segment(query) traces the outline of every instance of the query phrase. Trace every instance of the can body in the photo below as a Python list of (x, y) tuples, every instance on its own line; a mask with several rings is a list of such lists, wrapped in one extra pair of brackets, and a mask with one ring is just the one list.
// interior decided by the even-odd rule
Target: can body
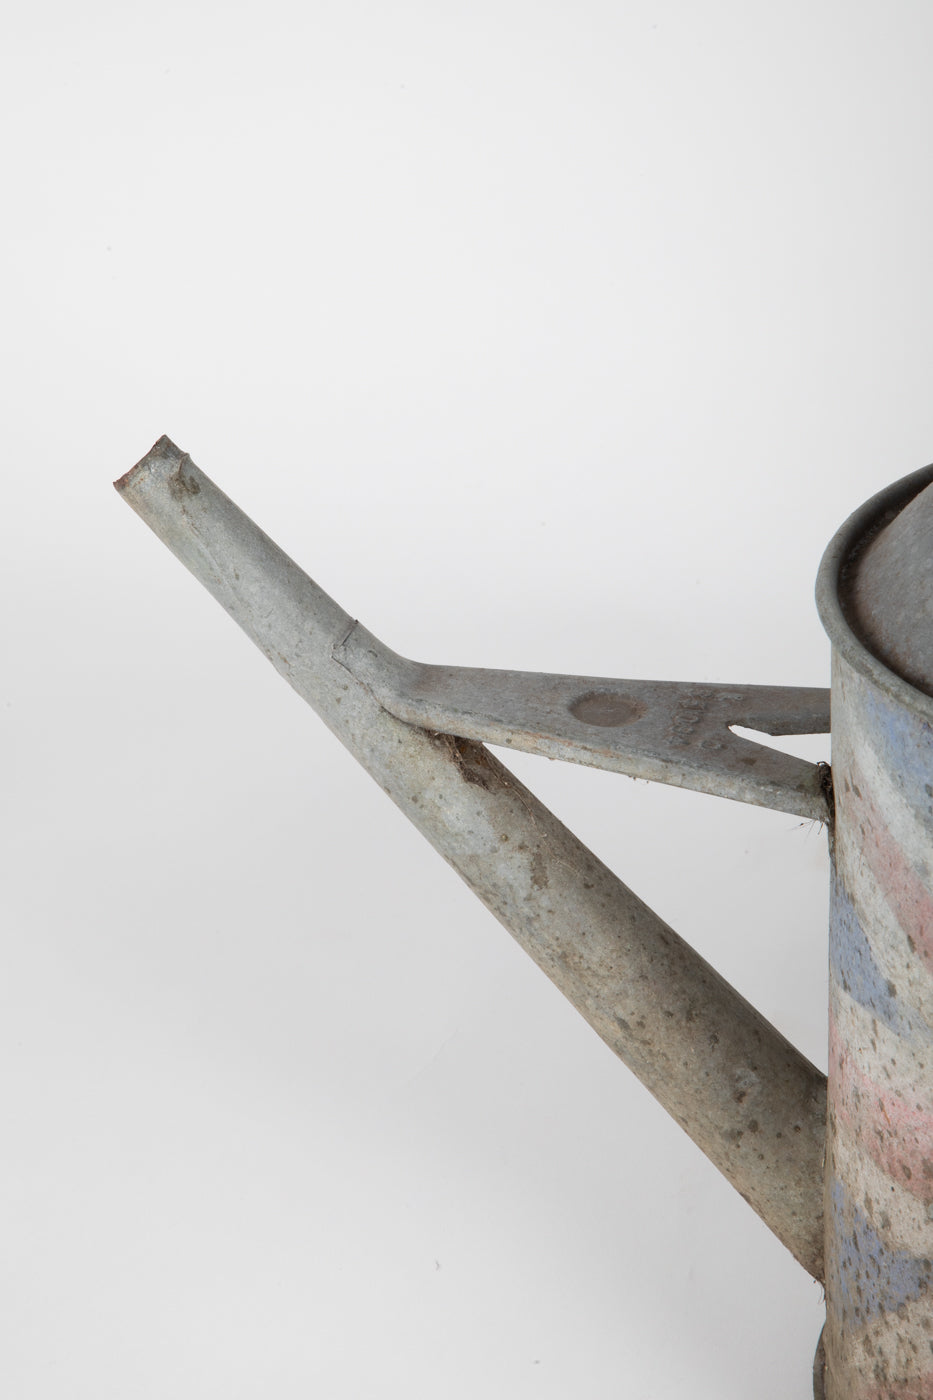
[(933, 1398), (933, 736), (926, 702), (915, 707), (835, 651), (833, 665), (833, 770), (836, 808), (830, 935), (830, 1036), (826, 1181), (826, 1394), (829, 1400), (917, 1400)]

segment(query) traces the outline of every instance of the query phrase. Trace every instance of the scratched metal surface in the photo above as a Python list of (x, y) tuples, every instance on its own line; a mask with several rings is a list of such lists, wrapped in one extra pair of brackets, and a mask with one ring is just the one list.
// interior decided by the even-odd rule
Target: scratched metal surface
[(340, 649), (354, 622), (169, 440), (164, 438), (117, 485), (123, 497), (209, 591), (488, 907), (619, 1057), (630, 1067), (811, 1274), (822, 1277), (822, 1197), (820, 1174), (825, 1132), (825, 1077), (602, 863), (487, 750), (473, 741), (414, 727), (391, 715), (345, 663)]
[(829, 816), (823, 774), (817, 765), (735, 735), (731, 724), (774, 735), (828, 733), (830, 724), (829, 689), (705, 684), (579, 676), (420, 664), (397, 655), (356, 622), (337, 651), (347, 668), (367, 685), (387, 711), (410, 724), (463, 737), (765, 806), (824, 822)]
[[(906, 617), (885, 573), (859, 578), (860, 565), (900, 511), (930, 479), (929, 469), (899, 483), (853, 516), (828, 550), (818, 587), (822, 615), (833, 642), (833, 768), (836, 811), (831, 892), (829, 1070), (826, 1187), (826, 1268), (825, 1393), (830, 1400), (913, 1400), (933, 1396), (933, 702), (879, 659), (902, 652)], [(870, 619), (872, 650), (864, 645)]]
[(894, 704), (837, 656), (834, 668), (835, 723), (833, 741), (837, 820), (831, 909), (829, 1107), (827, 1202), (827, 1395), (862, 1400), (933, 1395), (933, 736), (927, 721)]

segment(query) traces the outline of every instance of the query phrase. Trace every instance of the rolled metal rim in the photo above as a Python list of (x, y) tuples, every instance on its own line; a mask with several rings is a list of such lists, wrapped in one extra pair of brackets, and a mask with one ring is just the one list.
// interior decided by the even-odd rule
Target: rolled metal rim
[(898, 705), (907, 707), (933, 725), (933, 698), (894, 672), (872, 652), (851, 625), (844, 606), (844, 587), (848, 575), (856, 569), (862, 552), (882, 528), (895, 518), (921, 490), (933, 482), (933, 465), (929, 465), (893, 483), (869, 499), (848, 517), (827, 546), (818, 571), (815, 592), (818, 615), (834, 649), (846, 662)]

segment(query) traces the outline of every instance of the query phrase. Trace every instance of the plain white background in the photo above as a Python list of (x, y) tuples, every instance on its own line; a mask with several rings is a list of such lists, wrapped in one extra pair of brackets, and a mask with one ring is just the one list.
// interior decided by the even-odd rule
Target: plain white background
[[(25, 5), (5, 17), (2, 51), (4, 484), (0, 706), (4, 735), (0, 1383), (14, 1400), (266, 1400), (677, 1398), (805, 1400), (821, 1318), (820, 1291), (192, 580), (119, 501), (109, 486), (166, 431), (349, 610), (397, 649), (429, 661), (708, 681), (828, 684), (829, 654), (811, 599), (821, 549), (853, 507), (933, 453), (932, 13), (928, 3), (822, 3), (370, 0), (138, 5)], [(521, 777), (814, 1060), (825, 1068), (825, 838), (795, 818), (518, 756)]]

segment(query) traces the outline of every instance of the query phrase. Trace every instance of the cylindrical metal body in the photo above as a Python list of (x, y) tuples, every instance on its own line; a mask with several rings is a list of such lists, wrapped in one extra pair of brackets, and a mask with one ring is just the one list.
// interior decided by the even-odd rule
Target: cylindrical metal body
[[(905, 507), (932, 480), (929, 469), (893, 486), (852, 517), (827, 550), (818, 587), (820, 611), (833, 643), (832, 763), (835, 797), (830, 943), (830, 1036), (827, 1150), (825, 1177), (826, 1268), (825, 1393), (828, 1400), (927, 1400), (933, 1397), (933, 699), (882, 662), (896, 618), (901, 599), (885, 596), (884, 575), (872, 568), (872, 548)], [(915, 531), (909, 548), (922, 551), (925, 539)]]

